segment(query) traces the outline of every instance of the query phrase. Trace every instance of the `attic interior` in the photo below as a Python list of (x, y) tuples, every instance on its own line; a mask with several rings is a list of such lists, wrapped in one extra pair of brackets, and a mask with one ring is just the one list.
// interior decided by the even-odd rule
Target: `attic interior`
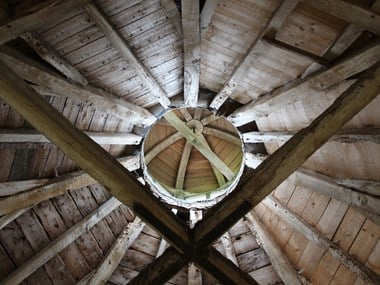
[(200, 1), (146, 0), (0, 0), (0, 284), (289, 284), (380, 284), (380, 96), (380, 1), (362, 0), (204, 0)]

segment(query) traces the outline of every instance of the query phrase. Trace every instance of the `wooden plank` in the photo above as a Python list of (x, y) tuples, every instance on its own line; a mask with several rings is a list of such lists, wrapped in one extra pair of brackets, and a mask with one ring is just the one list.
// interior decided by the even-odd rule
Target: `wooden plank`
[(187, 141), (182, 152), (181, 157), (181, 158), (177, 173), (176, 184), (175, 188), (178, 189), (183, 189), (185, 176), (192, 148), (193, 148), (192, 144)]
[[(49, 139), (44, 136), (37, 131), (33, 129), (0, 129), (0, 143), (50, 143)], [(134, 145), (140, 144), (142, 137), (138, 135), (131, 133), (116, 133), (94, 132), (85, 132), (89, 137), (97, 143), (105, 145), (106, 144)]]
[[(198, 245), (208, 244), (221, 235), (235, 222), (252, 207), (256, 205), (269, 194), (302, 164), (339, 129), (379, 94), (380, 68), (376, 65), (365, 72), (362, 76), (355, 84), (346, 91), (324, 112), (306, 128), (299, 132), (294, 136), (272, 155), (267, 158), (258, 168), (243, 175), (240, 186), (230, 195), (224, 199), (224, 203), (216, 205), (208, 211), (208, 215), (195, 228), (194, 238)], [(228, 216), (228, 222), (225, 220)]]
[(28, 32), (20, 37), (29, 44), (37, 54), (61, 73), (72, 82), (77, 83), (81, 85), (87, 85), (88, 83), (84, 76), (81, 75), (77, 69), (76, 69), (69, 63), (52, 47), (36, 32)]
[(190, 285), (202, 285), (202, 275), (201, 271), (197, 266), (192, 263), (191, 262), (188, 266), (188, 280), (187, 284)]
[(215, 10), (215, 9), (220, 1), (218, 0), (207, 0), (205, 2), (201, 12), (200, 19), (200, 25), (201, 39), (203, 38), (206, 33), (210, 23)]
[(246, 53), (244, 58), (242, 60), (234, 69), (231, 75), (221, 89), (214, 98), (210, 104), (210, 108), (217, 110), (221, 107), (223, 103), (227, 100), (234, 90), (236, 86), (238, 86), (245, 69), (246, 69), (246, 66), (251, 65), (251, 58), (254, 58), (253, 54), (260, 53), (263, 46), (259, 41), (268, 33), (272, 38), (281, 27), (295, 7), (298, 4), (299, 0), (286, 0), (281, 3), (276, 10), (264, 27), (260, 30), (258, 35)]
[(297, 284), (301, 285), (303, 284), (298, 275), (297, 271), (296, 271), (287, 257), (276, 243), (272, 236), (268, 233), (255, 214), (252, 211), (246, 215), (248, 225), (252, 233), (255, 234), (256, 238), (259, 243), (264, 249), (268, 256), (270, 260), (272, 265), (276, 272), (285, 284), (289, 285), (293, 284)]
[(3, 280), (1, 284), (17, 284), (21, 282), (58, 253), (65, 248), (70, 244), (83, 233), (93, 226), (120, 205), (120, 202), (115, 198), (111, 198), (94, 212), (72, 227), (68, 230), (62, 235), (58, 238), (53, 241), (47, 246), (36, 254), (26, 262), (20, 266)]
[(182, 134), (181, 134), (178, 132), (168, 137), (164, 140), (158, 144), (150, 150), (144, 155), (144, 160), (147, 165), (160, 153), (174, 143), (183, 138)]
[(199, 1), (193, 1), (181, 0), (182, 14), (183, 45), (184, 51), (184, 106), (197, 107), (199, 91), (200, 56), (200, 35), (199, 12)]
[(20, 209), (5, 215), (0, 218), (0, 230), (2, 229), (14, 220), (25, 213), (27, 211), (31, 208), (29, 206), (28, 208)]
[(234, 249), (231, 238), (229, 232), (226, 232), (226, 233), (222, 235), (220, 239), (222, 242), (225, 253), (226, 258), (230, 260), (237, 266), (239, 266)]
[(0, 26), (0, 45), (5, 43), (20, 36), (25, 33), (36, 29), (48, 22), (54, 21), (61, 16), (59, 15), (65, 14), (74, 9), (83, 5), (89, 1), (87, 0), (71, 0), (67, 1), (63, 0), (50, 0), (46, 1), (40, 2), (31, 9), (23, 11), (17, 11), (19, 16), (10, 19), (5, 23)]
[(371, 11), (351, 3), (345, 1), (339, 0), (334, 1), (320, 0), (307, 0), (306, 2), (311, 5), (315, 8), (340, 18), (348, 22), (356, 25), (374, 33), (380, 36), (380, 15)]
[[(345, 91), (354, 82), (350, 80), (346, 81), (342, 81), (353, 75), (365, 70), (377, 62), (380, 56), (380, 42), (376, 41), (363, 50), (349, 56), (335, 64), (326, 70), (322, 70), (311, 75), (301, 79), (297, 79), (261, 96), (260, 99), (245, 105), (234, 111), (228, 118), (232, 122), (237, 126), (243, 125), (259, 118), (264, 117), (275, 111), (309, 96), (320, 96), (324, 94), (325, 89), (335, 84), (339, 83), (338, 90)], [(337, 92), (333, 88), (332, 91)]]
[(315, 229), (306, 223), (303, 219), (299, 217), (290, 209), (285, 207), (282, 203), (272, 196), (267, 196), (269, 197), (262, 202), (271, 210), (281, 217), (296, 230), (304, 234), (306, 238), (315, 243), (334, 257), (347, 267), (358, 276), (370, 284), (376, 284), (380, 281), (380, 277), (375, 273), (360, 262), (354, 257), (346, 252), (329, 239), (322, 235)]
[(203, 132), (203, 134), (208, 135), (214, 136), (226, 141), (227, 141), (240, 147), (241, 147), (242, 143), (239, 137), (232, 135), (224, 131), (219, 130), (215, 128), (208, 127), (204, 127)]
[(161, 0), (161, 3), (164, 8), (166, 11), (168, 17), (173, 24), (179, 36), (182, 36), (182, 30), (181, 17), (177, 7), (174, 1), (170, 0)]
[(93, 2), (84, 6), (85, 10), (91, 18), (115, 47), (122, 56), (128, 63), (131, 68), (137, 73), (150, 90), (151, 95), (155, 97), (162, 106), (166, 109), (170, 104), (170, 100), (166, 94), (149, 71), (137, 57), (130, 48), (125, 40), (122, 36), (113, 26), (100, 9)]
[(8, 48), (2, 47), (0, 50), (0, 58), (20, 76), (24, 79), (33, 83), (47, 88), (51, 91), (51, 95), (67, 97), (77, 100), (91, 103), (93, 107), (118, 117), (123, 120), (127, 120), (134, 123), (149, 124), (153, 123), (157, 119), (149, 112), (143, 108), (128, 102), (121, 98), (89, 84), (86, 86), (79, 86), (71, 83), (65, 79), (58, 76), (54, 73), (48, 70), (32, 60), (13, 50)]
[(29, 179), (31, 180), (16, 181), (4, 182), (0, 183), (0, 196), (4, 196), (13, 195), (22, 192), (41, 186), (45, 184), (50, 180), (48, 179)]

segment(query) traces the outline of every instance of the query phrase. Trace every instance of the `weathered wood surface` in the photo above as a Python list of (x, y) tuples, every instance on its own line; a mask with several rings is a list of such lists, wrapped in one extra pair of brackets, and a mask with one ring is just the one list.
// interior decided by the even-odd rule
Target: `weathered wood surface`
[(220, 1), (221, 0), (208, 0), (205, 2), (200, 15), (200, 27), (201, 39), (203, 38), (207, 31), (207, 30), (209, 27), (215, 9)]

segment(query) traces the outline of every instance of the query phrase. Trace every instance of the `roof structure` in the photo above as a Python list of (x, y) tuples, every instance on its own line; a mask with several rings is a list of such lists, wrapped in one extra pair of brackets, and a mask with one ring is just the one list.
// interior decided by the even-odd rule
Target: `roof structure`
[(380, 1), (362, 0), (207, 0), (203, 1), (141, 0), (0, 0), (0, 284), (268, 284), (380, 284), (380, 39)]

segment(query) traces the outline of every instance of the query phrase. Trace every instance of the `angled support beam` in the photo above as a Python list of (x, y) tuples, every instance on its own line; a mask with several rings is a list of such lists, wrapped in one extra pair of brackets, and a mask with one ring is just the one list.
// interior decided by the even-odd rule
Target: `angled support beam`
[(200, 25), (201, 39), (203, 38), (206, 33), (210, 23), (215, 10), (215, 9), (220, 1), (221, 0), (207, 0), (204, 4), (204, 5), (201, 12), (200, 19)]
[(48, 43), (36, 32), (29, 32), (22, 35), (21, 38), (28, 43), (39, 56), (51, 65), (73, 83), (76, 83), (84, 86), (88, 84), (88, 82), (80, 72), (76, 69), (69, 63)]
[(364, 8), (358, 6), (350, 3), (346, 1), (338, 0), (333, 1), (325, 0), (306, 0), (307, 3), (311, 5), (315, 8), (323, 11), (346, 21), (354, 24), (378, 35), (380, 35), (380, 15)]
[(22, 209), (10, 213), (5, 215), (0, 218), (0, 230), (2, 229), (14, 220), (25, 213), (26, 212), (32, 208), (30, 207)]
[[(315, 73), (307, 77), (295, 80), (287, 84), (261, 96), (260, 98), (235, 110), (228, 118), (236, 126), (240, 126), (248, 123), (262, 117), (268, 116), (269, 114), (304, 98), (312, 96), (323, 96), (326, 89), (335, 84), (339, 83), (337, 87), (339, 92), (348, 88), (354, 81), (350, 80), (344, 81), (348, 78), (367, 69), (378, 61), (380, 57), (380, 41), (374, 41), (371, 45), (360, 51), (340, 61), (329, 68)], [(328, 91), (338, 92), (334, 89), (327, 90)]]
[(188, 266), (188, 280), (187, 284), (190, 285), (202, 285), (202, 273), (200, 269), (193, 263), (190, 263)]
[(256, 239), (260, 245), (261, 245), (268, 256), (274, 269), (285, 285), (303, 285), (303, 283), (298, 275), (296, 271), (287, 257), (282, 251), (273, 238), (267, 231), (259, 220), (255, 213), (252, 211), (246, 215), (247, 220), (247, 224), (251, 231), (256, 237)]
[[(366, 128), (364, 129), (344, 129), (337, 131), (337, 133), (331, 137), (329, 141), (339, 142), (344, 143), (352, 143), (362, 141), (372, 142), (380, 145), (380, 129)], [(262, 143), (271, 142), (286, 141), (290, 139), (297, 131), (289, 131), (287, 132), (248, 132), (242, 134), (244, 143)]]
[(378, 95), (380, 91), (380, 70), (379, 65), (375, 65), (364, 73), (358, 81), (347, 90), (326, 110), (306, 128), (300, 131), (288, 141), (279, 149), (265, 160), (258, 168), (243, 175), (240, 185), (226, 198), (220, 203), (209, 210), (207, 216), (195, 227), (194, 240), (198, 246), (207, 245), (220, 236), (241, 217), (268, 195), (298, 168), (339, 129)]
[(221, 239), (225, 253), (226, 258), (230, 260), (237, 266), (239, 266), (234, 250), (233, 246), (229, 232), (227, 232), (223, 234), (220, 239)]
[[(33, 129), (0, 129), (0, 143), (48, 143), (51, 141), (37, 131)], [(87, 135), (98, 144), (109, 144), (132, 145), (137, 145), (141, 143), (142, 137), (138, 135), (131, 133), (114, 133), (92, 132), (85, 132), (86, 136)]]
[(279, 6), (265, 26), (261, 30), (259, 34), (251, 46), (246, 53), (245, 57), (243, 59), (234, 69), (230, 77), (219, 92), (217, 93), (215, 97), (210, 104), (210, 108), (217, 110), (222, 106), (224, 102), (228, 99), (238, 84), (246, 69), (250, 65), (251, 57), (256, 53), (257, 53), (264, 48), (260, 41), (267, 33), (270, 37), (274, 37), (279, 29), (280, 29), (287, 18), (296, 6), (300, 0), (284, 0)]
[(175, 188), (178, 189), (183, 189), (186, 171), (190, 156), (192, 148), (193, 148), (192, 144), (187, 141), (186, 141), (185, 145), (183, 149), (179, 166), (177, 171), (176, 186)]
[(18, 11), (19, 16), (10, 19), (5, 23), (0, 26), (0, 45), (5, 43), (16, 38), (29, 31), (32, 31), (40, 27), (44, 24), (48, 22), (56, 20), (60, 15), (65, 14), (74, 9), (78, 7), (82, 6), (90, 0), (49, 0), (47, 1), (42, 1), (37, 4), (32, 11)]
[(151, 93), (165, 109), (170, 105), (170, 101), (168, 97), (164, 91), (159, 85), (156, 80), (148, 70), (143, 64), (136, 56), (130, 48), (127, 43), (123, 38), (121, 34), (116, 30), (107, 18), (99, 8), (95, 6), (94, 1), (84, 6), (85, 10), (91, 18), (115, 47), (117, 50), (128, 63), (132, 69), (136, 71), (136, 72), (146, 85), (150, 89)]
[(184, 47), (184, 102), (185, 106), (196, 107), (198, 103), (200, 63), (200, 41), (199, 8), (199, 1), (193, 1), (181, 0), (182, 14), (182, 24)]
[(283, 219), (296, 230), (304, 234), (307, 239), (315, 243), (324, 250), (331, 254), (335, 258), (353, 272), (359, 277), (367, 284), (379, 284), (380, 280), (379, 276), (351, 255), (344, 251), (330, 240), (321, 234), (315, 229), (306, 223), (303, 219), (299, 217), (289, 209), (282, 205), (280, 201), (275, 198), (269, 195), (263, 202), (270, 210), (279, 216)]
[(43, 86), (47, 88), (51, 91), (51, 95), (67, 97), (89, 103), (93, 107), (101, 111), (109, 113), (123, 120), (128, 120), (134, 123), (140, 123), (146, 125), (152, 124), (156, 119), (153, 115), (144, 108), (128, 102), (121, 98), (89, 84), (86, 86), (81, 86), (72, 83), (43, 67), (29, 58), (16, 51), (6, 47), (0, 47), (0, 59), (9, 66), (22, 78), (34, 84)]
[(53, 241), (43, 249), (8, 275), (0, 284), (5, 285), (19, 284), (20, 283), (40, 267), (42, 266), (53, 257), (73, 242), (81, 235), (90, 229), (106, 216), (122, 204), (116, 198), (112, 197), (97, 209), (82, 220), (74, 225), (63, 234)]
[(168, 137), (164, 140), (158, 144), (150, 150), (144, 156), (145, 163), (148, 165), (155, 157), (165, 149), (170, 146), (170, 145), (183, 138), (182, 134), (181, 134), (178, 132)]
[(236, 145), (240, 147), (242, 144), (242, 143), (239, 137), (232, 135), (224, 131), (219, 130), (214, 128), (208, 127), (204, 127), (203, 132), (203, 134), (208, 135), (214, 136), (231, 143)]

